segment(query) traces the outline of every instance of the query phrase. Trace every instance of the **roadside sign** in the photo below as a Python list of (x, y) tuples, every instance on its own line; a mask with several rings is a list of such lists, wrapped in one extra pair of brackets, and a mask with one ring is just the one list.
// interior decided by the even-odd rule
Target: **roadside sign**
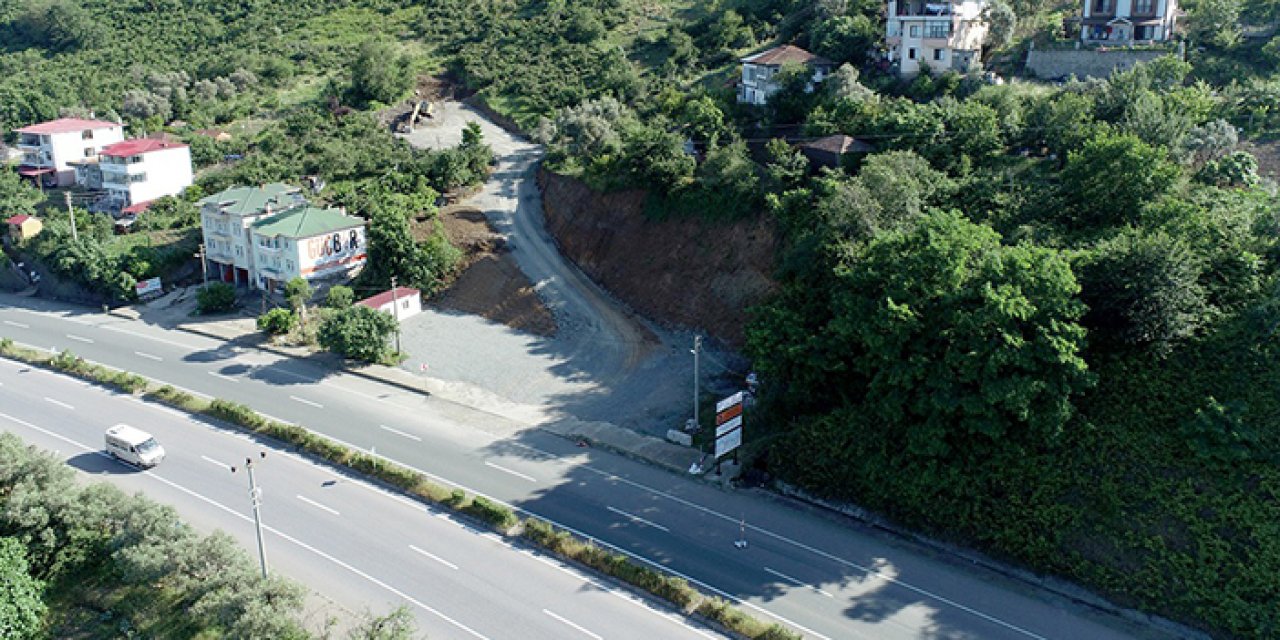
[(160, 277), (154, 277), (149, 279), (143, 280), (136, 283), (135, 288), (136, 295), (140, 298), (163, 291), (162, 283)]
[(716, 437), (718, 438), (735, 429), (739, 428), (742, 424), (742, 416), (739, 415), (721, 425), (717, 426), (716, 431)]
[(724, 436), (717, 439), (715, 445), (715, 456), (717, 459), (731, 452), (740, 446), (742, 441), (742, 429), (738, 428), (728, 433)]
[(739, 447), (742, 440), (743, 408), (744, 393), (740, 391), (717, 402), (715, 454), (717, 459)]

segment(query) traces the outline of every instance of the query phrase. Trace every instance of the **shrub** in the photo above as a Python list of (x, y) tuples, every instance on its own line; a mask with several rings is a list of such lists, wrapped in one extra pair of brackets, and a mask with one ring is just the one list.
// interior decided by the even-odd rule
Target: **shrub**
[(341, 285), (336, 285), (329, 289), (326, 299), (326, 304), (329, 308), (340, 309), (350, 306), (354, 300), (354, 291), (349, 287)]
[(200, 314), (218, 313), (231, 310), (235, 306), (236, 300), (235, 288), (227, 283), (215, 282), (202, 287), (197, 294), (197, 308)]
[(211, 402), (209, 408), (204, 412), (212, 417), (220, 419), (255, 430), (268, 426), (268, 421), (246, 405), (220, 399), (216, 399)]
[(282, 308), (276, 308), (268, 311), (257, 318), (257, 328), (272, 335), (279, 335), (287, 333), (293, 329), (297, 322), (297, 317), (291, 310)]
[(462, 510), (481, 519), (502, 530), (508, 529), (516, 524), (518, 520), (510, 508), (493, 502), (481, 496), (476, 496), (468, 505), (464, 506)]

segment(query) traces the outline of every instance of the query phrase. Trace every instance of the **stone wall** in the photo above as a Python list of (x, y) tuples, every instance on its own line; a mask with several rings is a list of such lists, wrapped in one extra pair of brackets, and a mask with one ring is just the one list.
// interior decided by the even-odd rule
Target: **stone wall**
[(1041, 50), (1031, 49), (1028, 53), (1025, 69), (1027, 74), (1042, 79), (1064, 79), (1072, 75), (1080, 79), (1088, 77), (1107, 78), (1114, 70), (1127, 70), (1139, 62), (1145, 62), (1171, 53), (1164, 50), (1131, 50), (1123, 49), (1097, 50), (1091, 49), (1069, 50)]

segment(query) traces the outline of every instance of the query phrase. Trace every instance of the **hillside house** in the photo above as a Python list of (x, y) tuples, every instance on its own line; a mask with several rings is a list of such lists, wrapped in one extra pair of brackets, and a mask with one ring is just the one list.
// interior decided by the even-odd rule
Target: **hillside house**
[(841, 134), (837, 134), (820, 138), (797, 145), (797, 149), (807, 158), (813, 167), (826, 167), (834, 169), (841, 168), (844, 164), (846, 156), (853, 154), (866, 154), (874, 152), (874, 147), (867, 143), (849, 136)]
[(36, 180), (47, 186), (70, 186), (76, 182), (76, 172), (73, 164), (97, 158), (102, 148), (120, 142), (124, 139), (122, 124), (103, 121), (72, 118), (63, 118), (13, 130), (18, 134), (17, 147), (22, 154), (19, 170), (20, 175)]
[(101, 173), (101, 188), (106, 191), (103, 208), (128, 214), (136, 214), (145, 209), (152, 200), (167, 196), (176, 196), (193, 183), (193, 171), (189, 146), (181, 143), (147, 138), (124, 141), (102, 149), (97, 166)]
[(43, 227), (42, 221), (33, 216), (27, 215), (17, 215), (9, 218), (6, 221), (9, 236), (12, 242), (16, 244), (34, 237), (42, 231)]
[(766, 105), (769, 97), (780, 88), (772, 79), (784, 65), (790, 63), (804, 64), (813, 69), (811, 81), (806, 90), (811, 91), (816, 83), (820, 82), (834, 70), (834, 62), (792, 45), (783, 45), (740, 59), (742, 66), (742, 73), (738, 88), (738, 102), (757, 105)]
[(982, 16), (987, 0), (938, 1), (928, 2), (920, 0), (889, 0), (886, 24), (887, 57), (891, 64), (897, 64), (899, 75), (909, 77), (917, 75), (923, 66), (939, 73), (949, 70), (967, 72), (980, 62), (981, 50), (988, 28)]
[(1177, 9), (1177, 0), (1084, 0), (1080, 37), (1081, 41), (1088, 44), (1113, 44), (1118, 45), (1141, 44), (1168, 41), (1172, 36), (1176, 25)]
[(203, 241), (207, 260), (213, 265), (218, 279), (237, 285), (243, 284), (250, 285), (257, 280), (250, 230), (252, 224), (280, 211), (306, 205), (299, 188), (278, 183), (273, 183), (254, 187), (235, 187), (200, 200)]
[(367, 262), (366, 241), (366, 224), (363, 219), (347, 215), (341, 210), (299, 206), (275, 214), (253, 223), (250, 228), (254, 254), (251, 284), (256, 288), (275, 291), (297, 276), (309, 281), (331, 278), (350, 278)]

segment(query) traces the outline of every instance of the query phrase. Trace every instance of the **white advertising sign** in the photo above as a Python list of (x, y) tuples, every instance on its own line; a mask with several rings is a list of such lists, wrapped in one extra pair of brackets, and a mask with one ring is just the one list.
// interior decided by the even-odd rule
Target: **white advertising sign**
[(733, 405), (741, 403), (743, 399), (743, 392), (740, 391), (717, 402), (716, 408), (717, 414), (724, 411)]
[(730, 431), (739, 428), (742, 424), (743, 419), (741, 415), (739, 415), (716, 427), (716, 437), (718, 438), (724, 435)]
[(142, 297), (149, 294), (162, 292), (162, 283), (160, 277), (155, 277), (149, 279), (137, 282), (135, 286), (135, 290), (138, 297)]
[(726, 434), (722, 437), (717, 438), (715, 445), (715, 456), (717, 459), (723, 456), (737, 448), (741, 445), (742, 437), (742, 429), (737, 429)]

